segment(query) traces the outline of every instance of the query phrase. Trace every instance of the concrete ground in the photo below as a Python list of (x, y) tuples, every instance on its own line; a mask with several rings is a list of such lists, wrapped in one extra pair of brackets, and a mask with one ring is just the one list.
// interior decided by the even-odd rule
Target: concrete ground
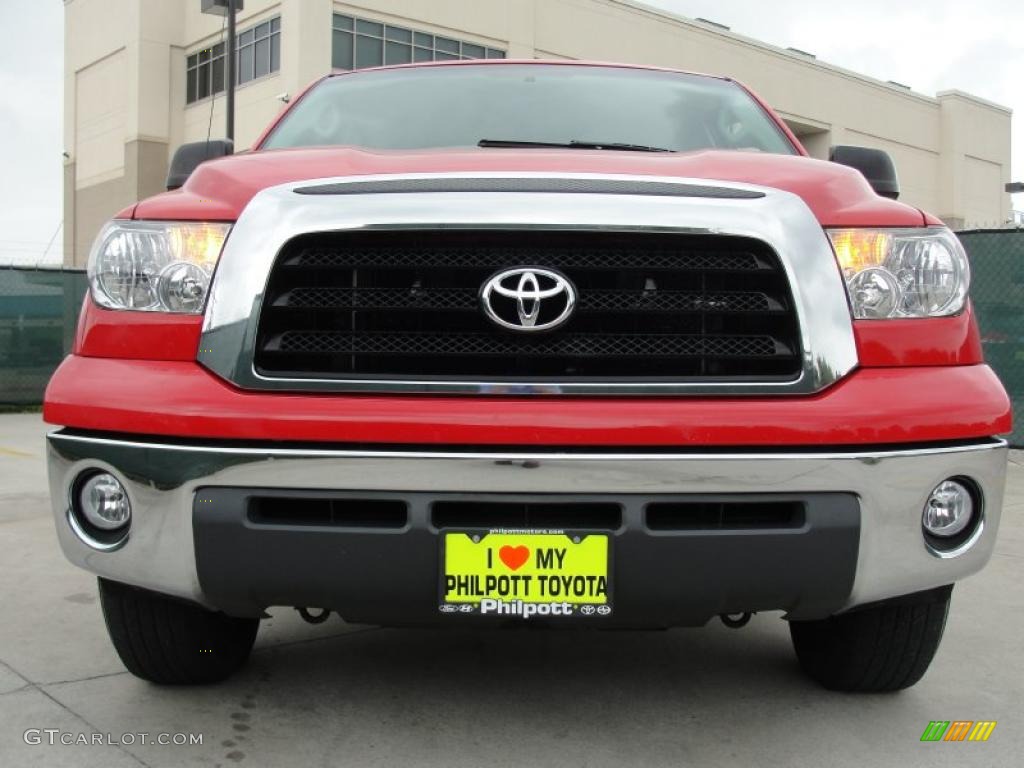
[[(1024, 608), (1021, 574), (1024, 558), (1024, 455), (1015, 452), (997, 553), (986, 570), (957, 587), (945, 639), (931, 670), (915, 688), (895, 695), (844, 695), (825, 692), (799, 675), (785, 623), (775, 615), (758, 615), (744, 631), (730, 631), (716, 622), (701, 630), (590, 633), (530, 631), (454, 633), (347, 626), (335, 619), (315, 628), (302, 623), (292, 609), (279, 609), (262, 625), (252, 661), (240, 675), (220, 687), (173, 689), (151, 686), (125, 672), (107, 639), (92, 577), (66, 563), (57, 545), (47, 499), (41, 419), (33, 414), (0, 417), (0, 766), (341, 766), (719, 766), (1018, 766), (1024, 749), (1024, 665), (1021, 661)], [(73, 745), (25, 744), (27, 729), (55, 729), (70, 734), (202, 733), (202, 746), (120, 745)], [(929, 720), (998, 720), (989, 743), (921, 743), (919, 739)]]

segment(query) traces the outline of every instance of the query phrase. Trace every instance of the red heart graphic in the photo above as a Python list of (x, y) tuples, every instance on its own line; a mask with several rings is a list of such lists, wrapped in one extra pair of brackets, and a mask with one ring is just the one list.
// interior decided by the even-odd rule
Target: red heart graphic
[(514, 571), (519, 569), (528, 560), (530, 552), (528, 548), (522, 545), (515, 547), (507, 545), (500, 548), (499, 553), (499, 557), (505, 564), (509, 568)]

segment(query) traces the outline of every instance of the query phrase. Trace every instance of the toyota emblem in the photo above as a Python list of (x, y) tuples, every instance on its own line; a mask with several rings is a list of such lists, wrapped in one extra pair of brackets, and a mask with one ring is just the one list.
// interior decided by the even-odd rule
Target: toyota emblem
[(490, 320), (501, 327), (511, 330), (525, 332), (536, 332), (554, 329), (564, 324), (573, 315), (577, 298), (576, 289), (567, 277), (554, 270), (530, 267), (523, 267), (500, 271), (484, 283), (480, 295), (483, 310)]

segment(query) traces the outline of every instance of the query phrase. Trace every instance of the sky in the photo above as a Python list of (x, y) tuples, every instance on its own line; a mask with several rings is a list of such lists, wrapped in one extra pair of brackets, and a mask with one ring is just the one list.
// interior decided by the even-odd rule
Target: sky
[[(882, 79), (900, 82), (930, 96), (941, 90), (960, 89), (1015, 109), (1013, 179), (1024, 182), (1024, 2), (1020, 0), (866, 0), (810, 3), (800, 0), (649, 0), (648, 4), (692, 18), (701, 17), (727, 25), (737, 33), (783, 47), (793, 47), (816, 54), (819, 60)], [(8, 32), (0, 49), (0, 264), (60, 261), (63, 244), (59, 230), (62, 215), (63, 3), (59, 0), (0, 0), (0, 28)], [(1024, 195), (1015, 195), (1014, 208), (1024, 210)]]

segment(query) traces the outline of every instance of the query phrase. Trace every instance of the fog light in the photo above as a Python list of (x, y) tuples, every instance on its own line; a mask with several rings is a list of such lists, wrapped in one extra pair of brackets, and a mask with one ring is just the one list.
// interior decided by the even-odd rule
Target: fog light
[(974, 501), (970, 490), (963, 484), (954, 480), (946, 480), (938, 485), (931, 493), (923, 511), (923, 526), (927, 533), (944, 538), (954, 537), (964, 531), (972, 521), (974, 514)]
[(128, 525), (131, 514), (131, 507), (125, 488), (114, 476), (108, 473), (96, 473), (81, 484), (78, 494), (78, 503), (80, 511), (89, 524), (102, 531), (115, 531)]

